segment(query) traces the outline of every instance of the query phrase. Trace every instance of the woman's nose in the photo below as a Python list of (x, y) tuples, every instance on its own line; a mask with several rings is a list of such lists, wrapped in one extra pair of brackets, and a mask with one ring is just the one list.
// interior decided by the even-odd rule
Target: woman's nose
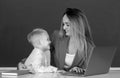
[(64, 24), (63, 29), (66, 29), (67, 26), (65, 25)]

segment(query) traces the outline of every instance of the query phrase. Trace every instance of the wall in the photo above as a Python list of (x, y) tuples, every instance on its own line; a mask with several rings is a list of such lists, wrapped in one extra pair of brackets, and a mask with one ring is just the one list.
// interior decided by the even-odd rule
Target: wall
[(109, 45), (116, 46), (118, 47), (112, 66), (120, 66), (120, 52), (119, 54), (120, 48), (120, 30), (119, 32), (120, 26), (119, 27), (120, 23), (119, 24), (120, 17), (120, 1), (118, 0), (0, 0), (0, 63), (1, 61), (0, 66), (17, 66), (17, 63), (23, 58), (27, 57), (32, 50), (33, 48), (27, 41), (26, 37), (28, 33), (32, 31), (32, 29), (39, 27), (46, 29), (51, 36), (52, 32), (56, 29), (59, 29), (60, 25), (61, 17), (66, 7), (73, 7), (78, 8), (84, 11), (87, 17), (92, 30), (94, 41), (97, 46), (102, 45)]

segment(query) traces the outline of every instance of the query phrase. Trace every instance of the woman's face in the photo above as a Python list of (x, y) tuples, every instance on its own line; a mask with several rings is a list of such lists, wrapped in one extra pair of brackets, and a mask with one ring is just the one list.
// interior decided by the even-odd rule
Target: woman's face
[(67, 36), (71, 36), (73, 32), (72, 25), (71, 27), (71, 22), (67, 16), (68, 15), (64, 15), (63, 18), (62, 23), (63, 21), (63, 29), (64, 29)]

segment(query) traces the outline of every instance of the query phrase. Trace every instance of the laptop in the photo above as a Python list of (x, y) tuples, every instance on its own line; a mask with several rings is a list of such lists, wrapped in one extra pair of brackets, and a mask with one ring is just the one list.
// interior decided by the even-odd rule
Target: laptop
[(61, 73), (62, 75), (71, 76), (86, 76), (95, 75), (108, 73), (111, 66), (112, 61), (116, 50), (116, 47), (109, 47), (103, 46), (105, 47), (96, 47), (94, 48), (92, 54), (91, 52), (90, 58), (88, 62), (88, 65), (85, 72), (81, 74), (80, 72), (79, 74), (75, 73), (67, 72)]

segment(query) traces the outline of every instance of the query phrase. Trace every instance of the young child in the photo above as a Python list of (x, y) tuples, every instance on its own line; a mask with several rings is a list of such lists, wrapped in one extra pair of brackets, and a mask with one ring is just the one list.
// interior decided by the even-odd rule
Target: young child
[(33, 45), (34, 49), (33, 50), (26, 60), (25, 63), (24, 63), (27, 69), (34, 73), (41, 72), (56, 72), (57, 70), (58, 69), (52, 66), (50, 66), (50, 50), (49, 50), (50, 48), (49, 43), (50, 45), (50, 41), (48, 33), (43, 29), (36, 28), (38, 29), (34, 29), (31, 33), (29, 33), (27, 37), (29, 42)]

